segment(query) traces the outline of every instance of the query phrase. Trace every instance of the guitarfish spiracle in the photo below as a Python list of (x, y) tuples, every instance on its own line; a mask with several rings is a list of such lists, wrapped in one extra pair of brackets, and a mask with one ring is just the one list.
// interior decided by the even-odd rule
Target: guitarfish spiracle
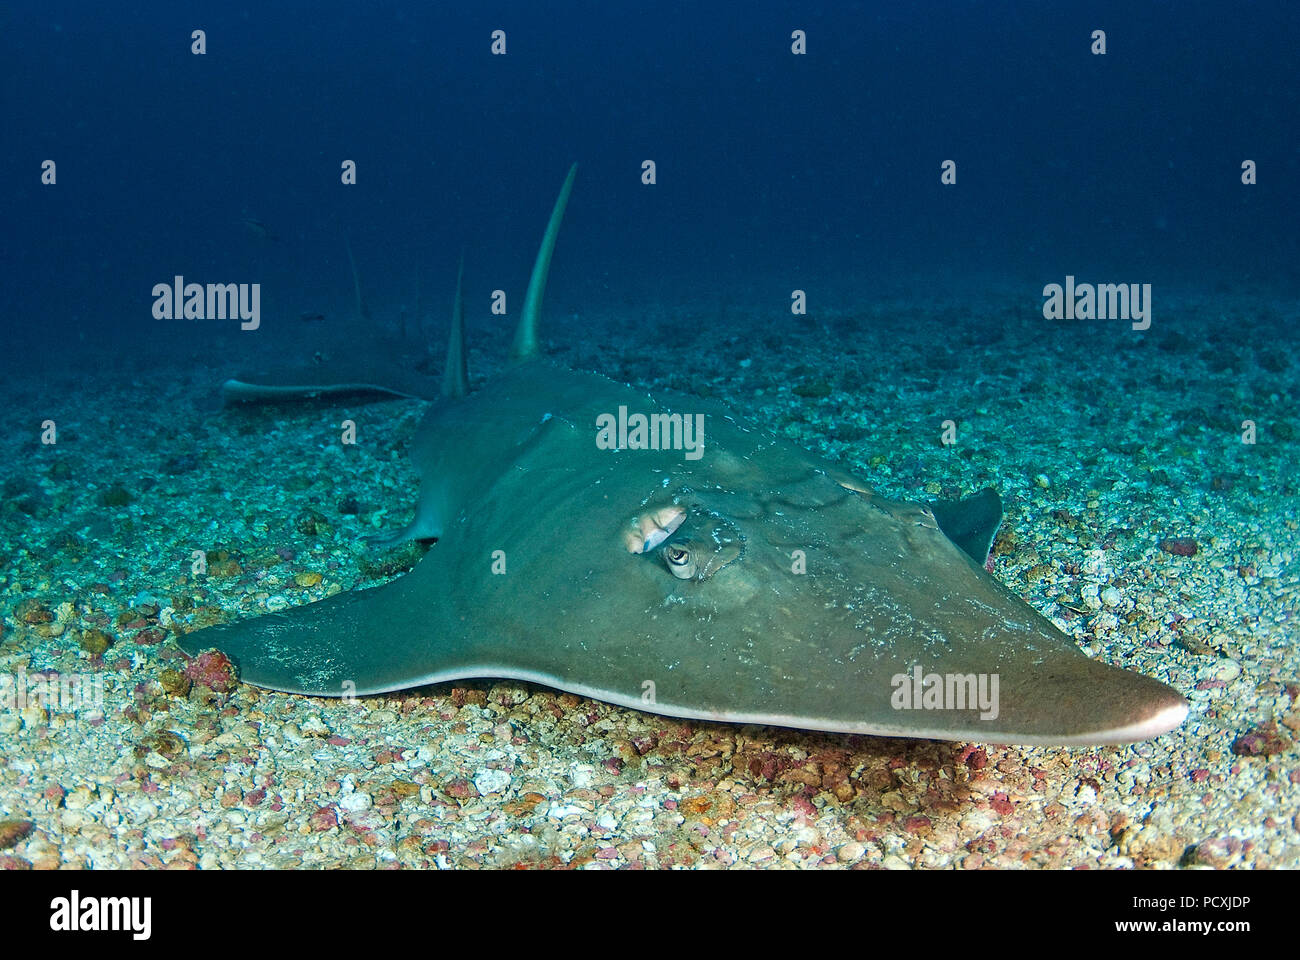
[(629, 553), (636, 554), (648, 552), (660, 546), (680, 527), (686, 516), (686, 510), (676, 504), (655, 509), (634, 518), (624, 534), (624, 543)]

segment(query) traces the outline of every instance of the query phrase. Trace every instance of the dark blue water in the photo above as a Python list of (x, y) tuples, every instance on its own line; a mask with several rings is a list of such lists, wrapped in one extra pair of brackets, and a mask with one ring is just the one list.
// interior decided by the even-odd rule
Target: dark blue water
[[(0, 14), (3, 61), (3, 314), (10, 364), (55, 364), (82, 345), (101, 358), (156, 344), (227, 343), (237, 330), (154, 319), (151, 287), (178, 274), (199, 282), (260, 282), (264, 321), (284, 324), (304, 313), (349, 314), (353, 290), (343, 236), (350, 238), (373, 315), (392, 324), (403, 310), (445, 316), (459, 251), (465, 249), (471, 330), (510, 326), (486, 311), (490, 291), (503, 287), (519, 302), (541, 226), (570, 161), (582, 164), (547, 296), (552, 337), (576, 314), (685, 302), (751, 305), (787, 315), (791, 289), (808, 290), (810, 314), (856, 310), (884, 293), (976, 294), (988, 287), (1021, 291), (1031, 308), (1046, 282), (1151, 282), (1157, 292), (1262, 293), (1292, 301), (1300, 284), (1297, 42), (1300, 10), (1294, 3), (831, 3), (663, 4), (413, 3), (200, 4), (8, 3)], [(57, 185), (40, 184), (43, 160), (57, 162)], [(191, 54), (191, 30), (206, 30), (206, 54)], [(356, 161), (357, 185), (339, 183), (343, 161)], [(1242, 161), (1256, 161), (1258, 184), (1241, 184)], [(1092, 30), (1106, 31), (1106, 55), (1090, 53)], [(957, 184), (940, 184), (941, 163), (956, 161)], [(806, 31), (807, 55), (791, 54), (794, 29)], [(491, 55), (494, 29), (506, 31), (506, 55)], [(640, 182), (644, 160), (657, 164), (657, 184)], [(247, 217), (267, 225), (268, 237), (239, 222)]]

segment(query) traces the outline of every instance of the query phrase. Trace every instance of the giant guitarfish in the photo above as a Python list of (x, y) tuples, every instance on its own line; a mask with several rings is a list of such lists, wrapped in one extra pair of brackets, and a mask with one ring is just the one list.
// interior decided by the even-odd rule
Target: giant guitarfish
[[(365, 695), (466, 678), (514, 678), (657, 714), (848, 733), (1052, 745), (1118, 743), (1153, 737), (1179, 725), (1188, 707), (1180, 693), (1151, 678), (1091, 660), (1071, 639), (984, 570), (1003, 509), (992, 489), (958, 502), (915, 503), (885, 499), (861, 480), (708, 400), (665, 392), (655, 397), (600, 376), (564, 368), (540, 356), (536, 329), (551, 256), (576, 169), (574, 165), (554, 206), (532, 274), (507, 369), (473, 393), (467, 392), (458, 290), (443, 396), (430, 407), (413, 440), (412, 455), (421, 483), (413, 523), (381, 540), (436, 539), (411, 572), (383, 585), (184, 635), (179, 644), (189, 654), (217, 647), (238, 662), (243, 681), (276, 690), (319, 696)], [(997, 690), (996, 706), (977, 703), (976, 690)]]

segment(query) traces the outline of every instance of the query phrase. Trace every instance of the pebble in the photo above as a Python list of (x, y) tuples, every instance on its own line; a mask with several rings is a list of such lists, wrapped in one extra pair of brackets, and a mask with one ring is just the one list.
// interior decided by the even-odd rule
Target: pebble
[(1232, 744), (1232, 753), (1242, 756), (1268, 756), (1287, 751), (1292, 745), (1291, 741), (1279, 731), (1276, 723), (1271, 721), (1260, 724), (1248, 732), (1238, 737)]
[(30, 833), (34, 826), (33, 821), (17, 819), (0, 820), (0, 850), (6, 850), (12, 848), (22, 839)]
[(852, 841), (843, 845), (837, 850), (836, 855), (838, 860), (845, 863), (857, 861), (862, 857), (865, 851), (865, 846), (861, 843), (856, 841)]
[(64, 803), (65, 808), (69, 810), (78, 810), (86, 808), (95, 801), (97, 795), (88, 787), (83, 785), (77, 787), (65, 796)]
[(111, 638), (104, 631), (92, 628), (84, 631), (81, 635), (79, 642), (81, 649), (93, 656), (102, 655), (112, 644)]
[(1238, 678), (1242, 672), (1241, 664), (1235, 660), (1229, 659), (1223, 659), (1216, 667), (1214, 672), (1217, 679), (1226, 682), (1230, 682)]
[(821, 834), (819, 830), (809, 825), (794, 828), (793, 833), (800, 844), (812, 846), (817, 843), (821, 838)]
[(355, 813), (368, 809), (372, 806), (373, 802), (369, 793), (363, 790), (355, 790), (354, 792), (344, 795), (338, 802), (340, 808)]
[(1195, 539), (1184, 537), (1168, 538), (1161, 541), (1159, 546), (1162, 551), (1175, 556), (1190, 557), (1195, 556), (1198, 551), (1198, 544)]
[(318, 715), (313, 715), (306, 718), (301, 724), (299, 728), (300, 734), (306, 737), (327, 738), (333, 733), (330, 729)]
[(159, 674), (159, 681), (165, 692), (176, 697), (187, 697), (192, 687), (192, 682), (188, 675), (175, 669), (166, 669)]
[(548, 818), (558, 820), (562, 820), (570, 816), (587, 817), (592, 811), (593, 807), (590, 805), (585, 806), (574, 803), (568, 804), (552, 804), (547, 813)]
[(474, 778), (474, 783), (481, 797), (489, 794), (504, 792), (511, 785), (511, 778), (509, 774), (501, 770), (488, 768), (479, 771)]

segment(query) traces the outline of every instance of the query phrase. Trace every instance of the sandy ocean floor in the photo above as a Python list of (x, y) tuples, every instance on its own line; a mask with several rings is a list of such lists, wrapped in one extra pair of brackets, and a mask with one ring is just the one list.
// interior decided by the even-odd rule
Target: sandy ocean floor
[[(581, 342), (547, 331), (558, 359), (641, 385), (714, 395), (817, 452), (840, 459), (891, 497), (953, 496), (996, 484), (1008, 510), (995, 550), (995, 573), (1096, 657), (1164, 679), (1192, 699), (1191, 715), (1178, 731), (1129, 747), (1036, 749), (830, 735), (669, 720), (512, 682), (448, 684), (348, 704), (259, 691), (187, 662), (170, 641), (175, 634), (377, 583), (410, 567), (420, 550), (367, 551), (359, 537), (409, 518), (416, 482), (405, 452), (423, 408), (408, 400), (221, 411), (214, 386), (229, 370), (211, 357), (177, 375), (129, 359), (86, 374), (33, 372), (1, 387), (10, 427), (2, 443), (0, 676), (75, 675), (102, 679), (103, 705), (0, 707), (0, 867), (769, 867), (1300, 867), (1300, 567), (1298, 563), (1297, 306), (1226, 294), (1168, 305), (1145, 335), (1120, 322), (1049, 325), (1028, 306), (883, 303), (844, 316), (760, 319), (665, 307), (641, 318), (580, 316)], [(477, 382), (501, 362), (507, 333), (491, 344), (473, 329), (472, 374)], [(337, 427), (345, 416), (357, 421), (360, 443), (340, 448)], [(958, 422), (957, 447), (939, 444), (940, 422)], [(55, 420), (58, 444), (40, 444), (40, 423)], [(190, 574), (194, 550), (207, 555), (208, 576)], [(1241, 443), (1243, 420), (1257, 423), (1258, 443)]]

